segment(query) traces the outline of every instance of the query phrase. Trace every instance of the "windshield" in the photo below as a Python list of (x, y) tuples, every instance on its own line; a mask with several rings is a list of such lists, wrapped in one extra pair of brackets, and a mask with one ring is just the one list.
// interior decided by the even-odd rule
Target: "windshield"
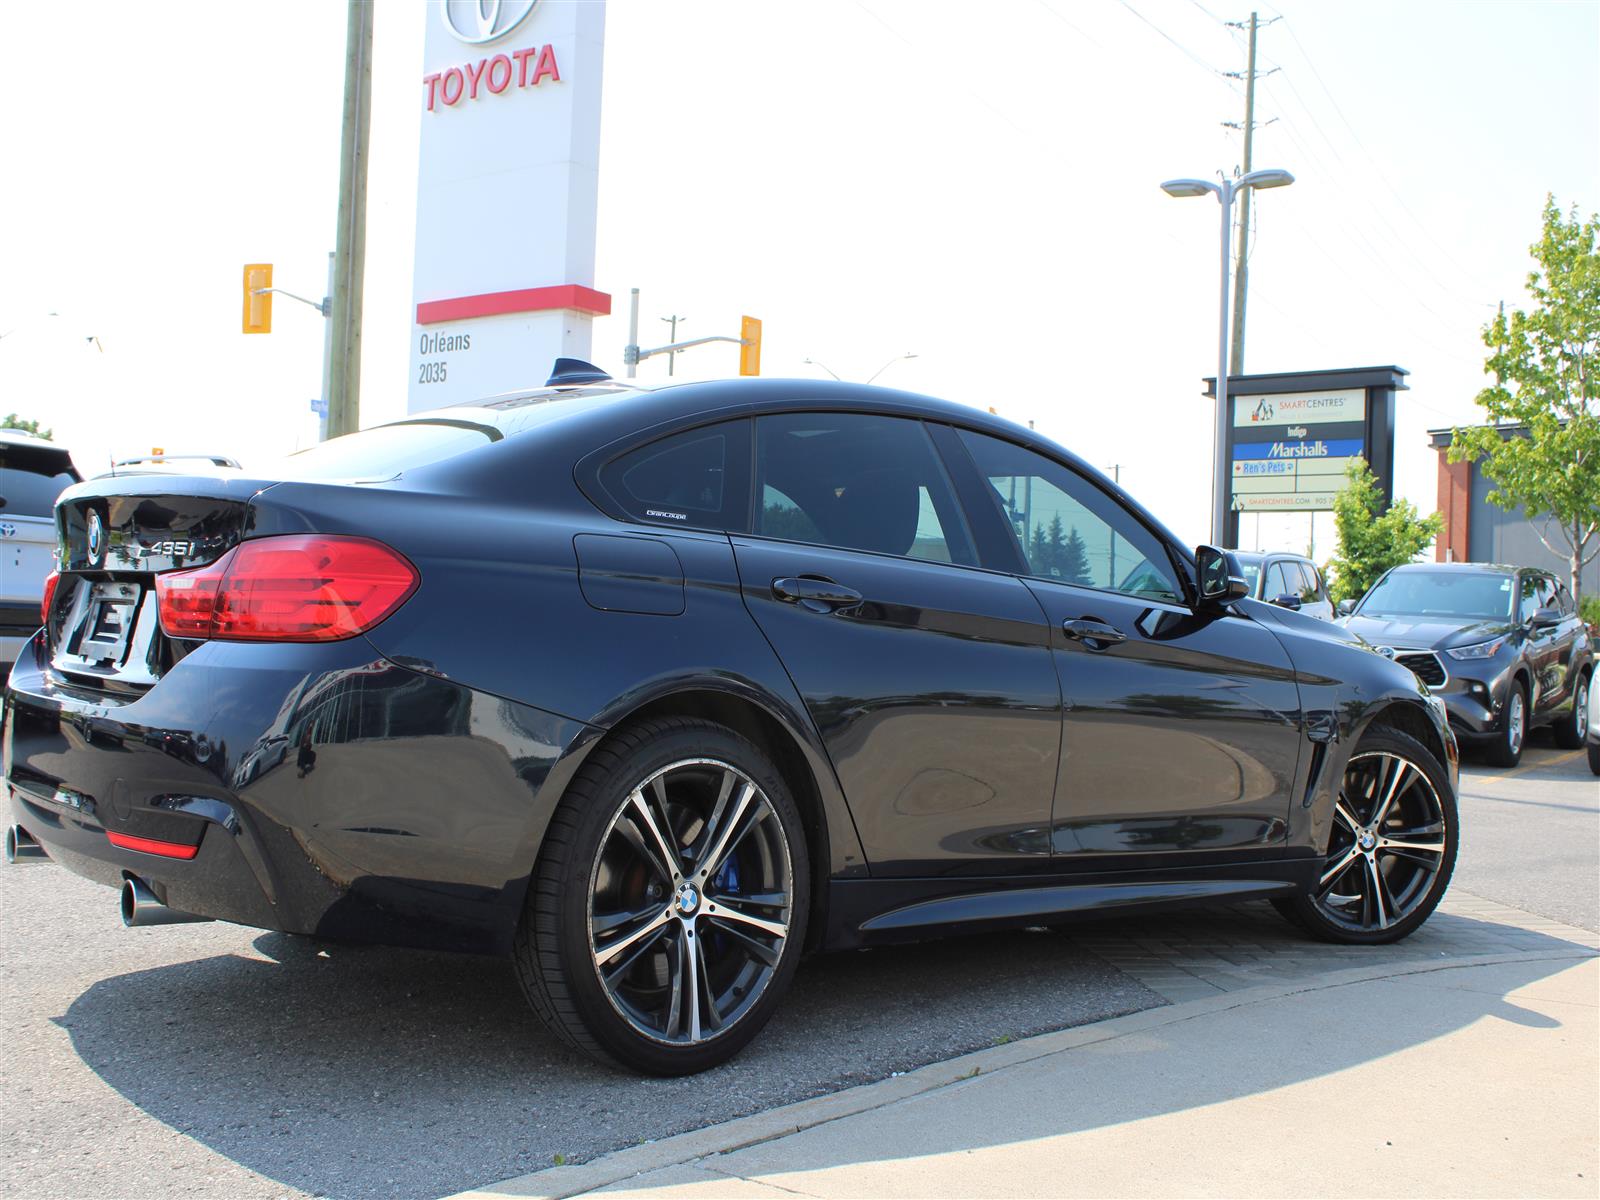
[(1433, 617), (1487, 620), (1507, 620), (1511, 619), (1514, 596), (1511, 576), (1482, 572), (1394, 571), (1370, 591), (1358, 611), (1365, 617)]

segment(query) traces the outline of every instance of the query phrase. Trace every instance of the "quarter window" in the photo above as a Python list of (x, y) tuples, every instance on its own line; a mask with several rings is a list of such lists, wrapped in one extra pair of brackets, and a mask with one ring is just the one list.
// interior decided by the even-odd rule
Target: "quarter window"
[(918, 421), (864, 414), (783, 414), (759, 417), (756, 422), (757, 507), (754, 532), (765, 536), (937, 561), (970, 564), (976, 561), (950, 488), (925, 429)]
[(611, 461), (600, 471), (600, 480), (605, 489), (632, 519), (653, 523), (706, 528), (743, 529), (748, 498), (747, 488), (740, 480), (739, 466), (748, 456), (748, 424), (742, 420), (680, 432), (638, 448)]
[(1011, 529), (1030, 575), (1071, 584), (1132, 594), (1179, 603), (1184, 593), (1164, 544), (1142, 522), (1107, 493), (1063, 465), (1005, 441), (962, 429), (960, 434)]

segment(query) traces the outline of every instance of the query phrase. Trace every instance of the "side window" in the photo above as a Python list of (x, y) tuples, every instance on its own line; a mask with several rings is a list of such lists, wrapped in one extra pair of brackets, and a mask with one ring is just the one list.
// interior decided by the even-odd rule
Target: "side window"
[(1320, 594), (1320, 582), (1315, 567), (1308, 562), (1301, 562), (1297, 564), (1301, 582), (1299, 594), (1303, 604), (1312, 604), (1317, 602), (1322, 598)]
[(1556, 603), (1564, 615), (1571, 615), (1574, 611), (1574, 605), (1569, 592), (1565, 585), (1558, 582)]
[(756, 474), (759, 502), (753, 532), (764, 536), (943, 562), (973, 564), (976, 560), (951, 489), (925, 428), (916, 420), (852, 413), (795, 413), (756, 418)]
[(1540, 606), (1539, 589), (1539, 576), (1529, 573), (1521, 576), (1518, 622), (1524, 624), (1529, 621)]
[(1555, 581), (1549, 576), (1538, 576), (1537, 588), (1538, 606), (1542, 608), (1558, 608), (1559, 604)]
[(1296, 575), (1296, 586), (1291, 587), (1286, 574), (1286, 567), (1293, 569), (1291, 564), (1287, 564), (1280, 560), (1271, 564), (1268, 568), (1263, 598), (1269, 602), (1277, 600), (1280, 596), (1299, 593), (1298, 575)]
[(741, 420), (684, 431), (638, 447), (603, 466), (598, 477), (603, 487), (631, 518), (646, 522), (693, 527), (743, 530), (746, 520), (747, 495), (745, 462), (748, 454), (748, 424)]
[(1170, 602), (1181, 602), (1184, 593), (1163, 543), (1127, 509), (1089, 481), (1059, 463), (1005, 441), (962, 429), (959, 433), (1014, 534), (1030, 575), (1067, 583), (1145, 596)]

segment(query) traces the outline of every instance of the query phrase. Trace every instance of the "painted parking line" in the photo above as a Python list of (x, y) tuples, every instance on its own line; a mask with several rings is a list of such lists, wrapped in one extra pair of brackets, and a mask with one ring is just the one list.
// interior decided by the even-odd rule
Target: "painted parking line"
[(1557, 767), (1573, 761), (1586, 754), (1585, 748), (1561, 754), (1556, 757), (1524, 764), (1514, 769), (1493, 775), (1483, 776), (1487, 780), (1500, 780), (1516, 778), (1533, 771)]

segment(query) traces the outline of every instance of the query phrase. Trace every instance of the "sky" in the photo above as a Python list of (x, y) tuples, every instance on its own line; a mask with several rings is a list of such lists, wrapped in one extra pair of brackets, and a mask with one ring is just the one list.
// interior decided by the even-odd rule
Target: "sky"
[[(660, 316), (684, 314), (679, 337), (736, 333), (742, 312), (764, 319), (763, 374), (878, 381), (987, 408), (1037, 428), (1105, 469), (1191, 543), (1207, 536), (1211, 410), (1201, 391), (1216, 361), (1218, 233), (1215, 201), (1166, 197), (1161, 180), (1231, 171), (1240, 163), (1241, 72), (1248, 5), (1217, 0), (810, 0), (608, 0), (595, 286), (613, 296), (614, 315), (594, 322), (594, 360), (620, 374), (630, 287), (642, 289), (642, 327), (668, 340)], [(165, 8), (89, 1), (1, 8), (0, 66), (13, 98), (0, 129), (0, 410), (42, 419), (88, 472), (151, 449), (230, 454), (248, 466), (315, 441), (324, 323), (313, 309), (278, 297), (271, 336), (239, 333), (240, 266), (271, 261), (277, 286), (320, 299), (335, 229), (345, 10), (336, 0), (280, 0)], [(1397, 490), (1427, 512), (1434, 507), (1436, 458), (1425, 431), (1476, 420), (1473, 397), (1484, 384), (1481, 330), (1500, 302), (1519, 307), (1546, 193), (1588, 215), (1600, 207), (1600, 3), (1592, 1), (1263, 3), (1255, 163), (1294, 172), (1294, 186), (1261, 194), (1254, 207), (1245, 370), (1259, 372), (1396, 364), (1412, 373), (1397, 416)], [(423, 31), (429, 0), (377, 0), (361, 420), (371, 425), (405, 414)], [(1245, 518), (1242, 543), (1305, 549), (1305, 517)], [(678, 376), (711, 379), (736, 372), (736, 348), (712, 345), (678, 356)], [(1332, 515), (1318, 515), (1316, 556), (1327, 557)], [(649, 360), (640, 378), (665, 378), (665, 360)]]

